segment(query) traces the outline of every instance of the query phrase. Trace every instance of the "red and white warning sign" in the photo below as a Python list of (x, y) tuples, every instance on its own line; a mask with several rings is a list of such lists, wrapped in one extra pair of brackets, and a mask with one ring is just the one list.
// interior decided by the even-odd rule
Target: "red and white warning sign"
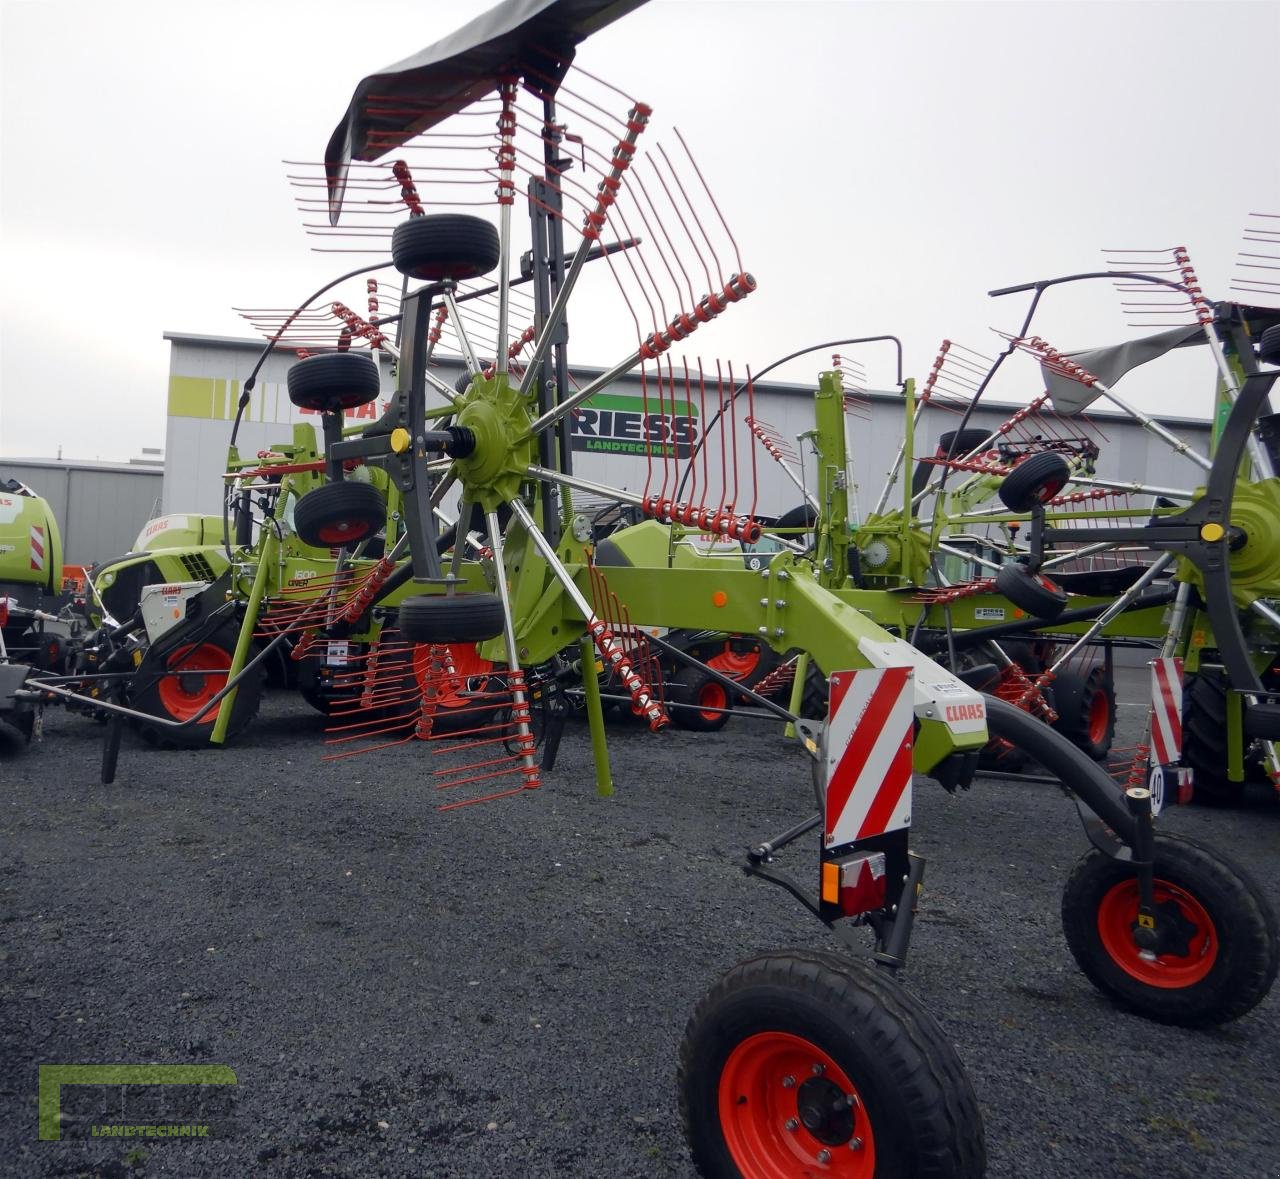
[(824, 840), (828, 848), (906, 827), (910, 825), (912, 765), (913, 707), (912, 669), (905, 666), (838, 672), (831, 674), (826, 749), (827, 786)]
[(1151, 759), (1152, 765), (1169, 765), (1180, 761), (1182, 738), (1182, 660), (1178, 658), (1159, 658), (1152, 661), (1150, 730)]
[(45, 538), (43, 526), (32, 525), (30, 529), (30, 569), (42, 572), (45, 568)]

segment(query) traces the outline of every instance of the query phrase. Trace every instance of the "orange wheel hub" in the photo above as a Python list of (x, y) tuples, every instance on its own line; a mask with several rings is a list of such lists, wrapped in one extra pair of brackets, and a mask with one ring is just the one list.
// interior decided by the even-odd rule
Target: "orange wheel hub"
[(226, 685), (232, 660), (231, 654), (216, 644), (204, 643), (180, 648), (166, 659), (166, 674), (159, 682), (157, 690), (160, 703), (169, 716), (178, 721), (187, 721), (196, 716)]
[(1137, 880), (1126, 880), (1113, 885), (1099, 902), (1097, 918), (1099, 936), (1106, 952), (1121, 969), (1142, 983), (1164, 989), (1175, 989), (1193, 986), (1208, 976), (1217, 960), (1219, 943), (1213, 919), (1194, 896), (1172, 883), (1156, 878), (1153, 891), (1159, 922), (1166, 926), (1166, 946), (1158, 951), (1144, 951), (1135, 943), (1134, 932), (1138, 922), (1139, 890)]
[(761, 1032), (742, 1040), (729, 1055), (721, 1074), (718, 1093), (719, 1118), (725, 1142), (737, 1170), (753, 1179), (804, 1179), (819, 1174), (851, 1179), (871, 1179), (875, 1172), (875, 1143), (861, 1097), (847, 1075), (828, 1054), (803, 1037), (783, 1032)]

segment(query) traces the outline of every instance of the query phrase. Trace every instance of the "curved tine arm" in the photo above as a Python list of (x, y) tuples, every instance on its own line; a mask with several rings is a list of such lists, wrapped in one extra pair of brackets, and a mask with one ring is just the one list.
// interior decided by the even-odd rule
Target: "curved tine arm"
[(1190, 551), (1185, 554), (1201, 568), (1204, 580), (1207, 609), (1232, 688), (1262, 692), (1263, 686), (1251, 663), (1232, 593), (1229, 550), (1231, 510), (1235, 483), (1241, 460), (1252, 433), (1256, 417), (1280, 374), (1278, 370), (1270, 373), (1256, 373), (1247, 378), (1224, 426), (1207, 484), (1205, 496), (1213, 520), (1221, 524), (1224, 530), (1223, 538), (1212, 545), (1207, 545), (1208, 557)]

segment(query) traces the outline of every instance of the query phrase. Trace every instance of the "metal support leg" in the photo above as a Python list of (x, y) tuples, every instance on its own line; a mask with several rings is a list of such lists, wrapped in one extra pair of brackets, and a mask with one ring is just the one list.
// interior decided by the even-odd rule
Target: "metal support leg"
[[(508, 665), (513, 672), (519, 668), (519, 657), (504, 566), (502, 536), (496, 512), (491, 511), (486, 513), (490, 544), (494, 554), (497, 590), (504, 616), (503, 629)], [(526, 719), (518, 719), (516, 723), (517, 741), (522, 751), (521, 762), (526, 782), (537, 778), (538, 768), (532, 751), (534, 747), (531, 727)], [(529, 700), (524, 690), (518, 686), (512, 688), (513, 713), (519, 718), (529, 714)]]
[(595, 649), (590, 637), (585, 635), (578, 641), (583, 670), (583, 689), (596, 772), (597, 795), (609, 798), (614, 792), (605, 729), (602, 701), (598, 679), (595, 670)]
[(1134, 932), (1135, 943), (1144, 951), (1155, 952), (1160, 941), (1154, 895), (1154, 830), (1151, 809), (1151, 791), (1143, 787), (1132, 787), (1125, 791), (1125, 798), (1128, 808), (1134, 819), (1132, 850), (1139, 888), (1139, 902), (1136, 928)]
[[(264, 526), (264, 537), (258, 565), (249, 597), (242, 620), (236, 647), (228, 674), (228, 680), (233, 683), (247, 663), (269, 575), (269, 568), (276, 558), (279, 542), (275, 529)], [(210, 744), (221, 745), (225, 742), (233, 711), (238, 689), (233, 687), (221, 703), (210, 738)]]
[[(797, 659), (795, 676), (793, 682), (792, 691), (788, 707), (793, 715), (800, 716), (810, 659), (809, 652), (802, 651)], [(798, 736), (794, 722), (788, 722), (784, 729), (784, 735), (791, 740)]]

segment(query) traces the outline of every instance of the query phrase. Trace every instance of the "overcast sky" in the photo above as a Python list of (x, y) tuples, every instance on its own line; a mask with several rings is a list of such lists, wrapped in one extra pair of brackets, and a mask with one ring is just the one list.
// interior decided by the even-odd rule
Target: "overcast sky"
[[(1102, 247), (1188, 247), (1209, 297), (1224, 298), (1248, 213), (1280, 213), (1278, 6), (1272, 3), (877, 3), (753, 0), (654, 0), (584, 44), (577, 62), (649, 103), (685, 134), (722, 205), (760, 290), (715, 326), (714, 353), (758, 369), (785, 353), (836, 337), (894, 332), (905, 339), (908, 371), (923, 379), (943, 336), (994, 354), (991, 326), (1016, 327), (1024, 302), (986, 298), (988, 288), (1103, 266)], [(309, 253), (280, 160), (319, 157), (359, 78), (428, 45), (491, 5), (477, 0), (301, 0), (140, 3), (1, 0), (3, 294), (0, 456), (126, 459), (164, 441), (169, 331), (249, 336), (231, 307), (302, 298), (338, 269), (331, 259)], [(1052, 302), (1041, 332), (1064, 349), (1113, 342), (1134, 334), (1106, 283)], [(1200, 362), (1135, 387), (1135, 398), (1168, 413), (1206, 414), (1211, 373)], [(576, 332), (571, 356), (583, 365), (615, 362)], [(886, 355), (867, 353), (868, 375), (880, 387), (893, 379)], [(824, 354), (786, 369), (788, 379), (807, 380), (830, 360)], [(1040, 391), (1028, 360), (1009, 396)]]

